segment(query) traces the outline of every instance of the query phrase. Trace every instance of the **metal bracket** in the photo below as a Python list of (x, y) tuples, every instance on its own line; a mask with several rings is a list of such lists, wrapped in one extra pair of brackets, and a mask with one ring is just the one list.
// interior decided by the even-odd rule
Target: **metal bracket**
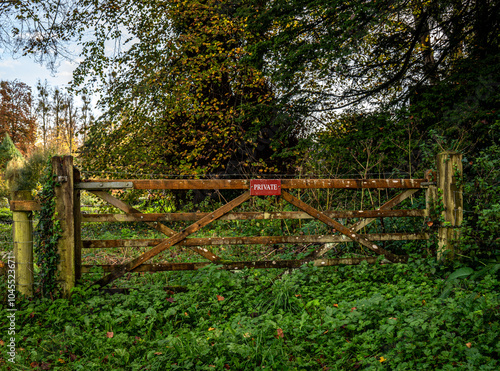
[(129, 189), (133, 188), (133, 182), (118, 182), (114, 181), (116, 182), (84, 182), (76, 183), (75, 185), (75, 189), (93, 190), (114, 189)]

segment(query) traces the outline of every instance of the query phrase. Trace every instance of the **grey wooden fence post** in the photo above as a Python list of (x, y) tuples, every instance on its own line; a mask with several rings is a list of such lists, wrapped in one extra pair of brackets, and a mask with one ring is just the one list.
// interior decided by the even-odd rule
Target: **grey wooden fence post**
[(449, 259), (453, 259), (455, 255), (456, 245), (460, 235), (460, 229), (463, 219), (463, 198), (461, 180), (463, 172), (462, 163), (462, 154), (455, 152), (443, 152), (438, 154), (437, 159), (438, 179), (437, 183), (439, 196), (441, 196), (444, 209), (442, 213), (443, 222), (438, 229), (438, 249), (437, 256), (438, 260)]

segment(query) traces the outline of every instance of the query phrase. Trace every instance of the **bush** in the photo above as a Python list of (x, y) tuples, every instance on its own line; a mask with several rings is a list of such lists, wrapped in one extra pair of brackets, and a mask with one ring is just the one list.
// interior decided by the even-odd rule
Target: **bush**
[[(5, 178), (6, 182), (3, 186), (3, 192), (12, 192), (22, 190), (32, 190), (37, 188), (44, 169), (49, 159), (53, 155), (53, 151), (49, 150), (35, 150), (27, 159), (13, 158), (7, 165), (5, 173)], [(4, 197), (8, 197), (8, 195), (4, 195)]]

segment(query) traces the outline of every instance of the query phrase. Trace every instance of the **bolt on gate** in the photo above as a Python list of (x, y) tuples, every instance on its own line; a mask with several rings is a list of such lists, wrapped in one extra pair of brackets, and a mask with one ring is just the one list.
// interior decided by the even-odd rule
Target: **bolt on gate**
[[(72, 156), (52, 158), (53, 173), (59, 184), (56, 190), (56, 210), (63, 232), (59, 244), (60, 263), (59, 268), (63, 291), (68, 294), (82, 274), (89, 272), (92, 266), (82, 264), (82, 249), (126, 247), (138, 248), (151, 247), (140, 255), (123, 264), (111, 265), (102, 265), (106, 275), (93, 283), (103, 287), (130, 272), (196, 270), (211, 264), (219, 264), (224, 269), (237, 270), (247, 268), (296, 268), (310, 261), (316, 266), (349, 265), (358, 264), (364, 261), (375, 263), (378, 257), (342, 258), (329, 259), (322, 257), (337, 244), (344, 242), (356, 242), (392, 263), (405, 263), (407, 256), (397, 255), (381, 246), (380, 241), (421, 240), (429, 239), (429, 233), (378, 233), (362, 234), (358, 232), (378, 218), (393, 217), (431, 217), (433, 205), (438, 201), (438, 185), (444, 205), (442, 213), (445, 223), (439, 224), (438, 233), (439, 241), (438, 258), (442, 258), (447, 249), (453, 251), (453, 244), (457, 237), (462, 218), (462, 196), (458, 178), (461, 171), (461, 155), (453, 152), (440, 153), (437, 158), (438, 172), (428, 171), (424, 179), (172, 179), (81, 180), (79, 170), (74, 168)], [(240, 195), (211, 212), (184, 212), (153, 214), (144, 213), (116, 197), (109, 191), (126, 189), (147, 190), (225, 190), (242, 191)], [(330, 227), (333, 233), (325, 235), (214, 237), (191, 237), (195, 233), (216, 220), (237, 221), (271, 219), (316, 219)], [(332, 210), (322, 211), (292, 194), (294, 190), (306, 189), (389, 189), (402, 191), (373, 210)], [(316, 243), (320, 245), (302, 259), (286, 260), (229, 261), (218, 256), (210, 247), (224, 245), (254, 245), (285, 244)], [(81, 240), (81, 224), (91, 222), (143, 222), (164, 235), (165, 239)], [(233, 211), (240, 205), (257, 196), (278, 197), (295, 207), (297, 211)], [(204, 262), (176, 262), (148, 263), (153, 257), (175, 246), (185, 247), (204, 258)], [(89, 192), (124, 213), (122, 214), (82, 214), (80, 196), (82, 191)], [(400, 203), (422, 189), (426, 191), (426, 209), (401, 210), (394, 208)], [(18, 197), (11, 202), (11, 209), (16, 213), (26, 213), (41, 208), (35, 201), (22, 200)], [(31, 293), (22, 277), (33, 272), (32, 262), (22, 262), (25, 271), (18, 271), (20, 290), (27, 295)], [(193, 223), (179, 231), (170, 228), (167, 224), (176, 221), (187, 221)], [(357, 218), (357, 222), (350, 225), (340, 224), (338, 219)], [(22, 241), (15, 241), (16, 256), (30, 256), (21, 254)]]

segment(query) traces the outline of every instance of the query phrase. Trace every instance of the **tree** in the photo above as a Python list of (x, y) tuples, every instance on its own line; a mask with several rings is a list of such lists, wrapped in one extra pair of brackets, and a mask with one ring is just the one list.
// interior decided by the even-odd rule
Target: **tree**
[(71, 56), (71, 52), (67, 49), (69, 38), (72, 33), (71, 29), (75, 24), (68, 23), (78, 1), (66, 0), (9, 0), (0, 2), (0, 45), (2, 52), (9, 52), (13, 54), (31, 55), (38, 63), (45, 64), (54, 71), (57, 66), (57, 61), (61, 58), (67, 58)]
[(14, 144), (8, 133), (5, 133), (4, 138), (0, 146), (0, 168), (3, 173), (8, 162), (13, 159), (24, 159), (21, 153)]
[(290, 1), (279, 0), (268, 3), (266, 8), (255, 17), (249, 17), (249, 28), (269, 33), (269, 38), (251, 46), (253, 63), (264, 71), (279, 88), (283, 99), (308, 113), (319, 113), (347, 106), (368, 104), (375, 106), (404, 103), (420, 87), (442, 83), (446, 85), (449, 78), (461, 69), (463, 65), (484, 67), (498, 62), (500, 23), (499, 17), (500, 3), (496, 1), (480, 0), (467, 1), (455, 0), (438, 1), (404, 0), (388, 0), (368, 1), (362, 0), (321, 2), (314, 0), (302, 0)]
[(39, 79), (37, 83), (38, 96), (36, 109), (40, 119), (41, 123), (40, 127), (42, 134), (43, 148), (47, 149), (49, 133), (51, 107), (50, 98), (51, 94), (50, 87), (49, 87), (46, 79), (43, 84)]
[[(77, 70), (77, 82), (90, 75), (102, 75), (106, 84), (102, 85), (106, 110), (104, 117), (93, 125), (82, 153), (83, 159), (92, 168), (105, 169), (111, 164), (129, 172), (153, 172), (195, 174), (214, 172), (230, 174), (286, 171), (290, 162), (282, 161), (276, 156), (294, 143), (299, 123), (279, 110), (271, 83), (255, 68), (244, 62), (247, 45), (256, 42), (261, 36), (247, 31), (244, 17), (239, 14), (244, 3), (236, 1), (143, 1), (127, 2), (126, 9), (115, 3), (112, 8), (101, 9), (96, 18), (113, 28), (101, 30), (97, 40), (86, 44), (86, 51), (93, 53)], [(129, 49), (113, 59), (106, 59), (103, 54), (106, 41), (110, 34), (117, 37), (124, 27), (130, 42)]]
[(26, 155), (34, 145), (36, 137), (36, 119), (33, 113), (34, 111), (30, 87), (23, 83), (16, 80), (11, 82), (5, 81), (0, 81), (0, 135), (8, 134), (17, 147)]

